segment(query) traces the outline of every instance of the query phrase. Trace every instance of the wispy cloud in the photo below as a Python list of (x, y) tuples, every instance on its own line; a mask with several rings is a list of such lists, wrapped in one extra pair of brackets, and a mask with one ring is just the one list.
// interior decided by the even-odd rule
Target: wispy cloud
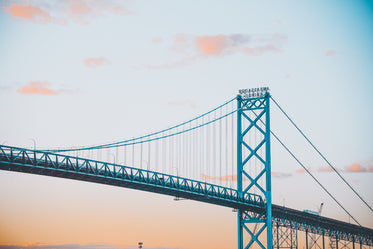
[(6, 7), (3, 7), (3, 10), (11, 14), (13, 17), (22, 19), (38, 23), (47, 23), (52, 21), (51, 15), (47, 12), (36, 6), (33, 6), (29, 4), (23, 4), (25, 5), (19, 4), (12, 4)]
[(151, 42), (155, 44), (158, 44), (163, 42), (163, 38), (161, 37), (157, 37), (151, 40)]
[(356, 164), (356, 163), (350, 166), (346, 167), (345, 166), (345, 170), (348, 172), (367, 172), (367, 169), (363, 167), (359, 164)]
[(223, 182), (227, 181), (231, 181), (236, 182), (237, 180), (237, 176), (236, 174), (232, 175), (226, 175), (219, 177), (210, 176), (210, 175), (201, 174), (200, 176), (202, 180), (206, 180), (219, 181), (223, 181)]
[(334, 50), (330, 50), (332, 49), (328, 50), (325, 52), (325, 56), (334, 56), (338, 53)]
[(115, 0), (62, 0), (40, 1), (14, 0), (12, 1), (8, 0), (2, 8), (3, 11), (8, 13), (13, 17), (17, 19), (38, 23), (51, 23), (66, 24), (72, 21), (82, 24), (86, 24), (96, 18), (102, 17), (108, 14), (123, 15), (133, 15), (134, 13), (123, 6), (123, 2)]
[[(170, 68), (184, 66), (198, 59), (209, 58), (219, 58), (238, 53), (250, 56), (260, 56), (268, 53), (269, 54), (281, 53), (282, 51), (281, 45), (287, 38), (287, 36), (282, 34), (262, 35), (232, 34), (203, 35), (199, 36), (181, 33), (176, 35), (170, 39), (167, 39), (170, 50), (182, 55), (181, 59), (168, 63), (155, 65), (153, 64), (144, 65), (143, 68), (152, 69)], [(152, 42), (156, 43), (160, 41), (164, 42), (164, 38), (153, 38)], [(140, 69), (140, 66), (135, 68)]]
[(106, 64), (110, 64), (110, 63), (107, 59), (103, 57), (98, 57), (100, 58), (87, 58), (83, 60), (83, 62), (87, 67), (91, 67), (92, 68)]
[(276, 18), (275, 17), (274, 22), (276, 24), (281, 25), (284, 23), (282, 21)]
[(42, 95), (58, 95), (56, 94), (67, 95), (80, 94), (82, 90), (75, 88), (71, 88), (70, 85), (66, 84), (53, 84), (53, 90), (51, 87), (51, 83), (47, 81), (29, 81), (27, 84), (22, 86), (17, 89), (12, 87), (8, 87), (7, 90), (16, 91), (16, 92), (21, 94)]
[(274, 172), (271, 172), (271, 176), (278, 178), (285, 178), (290, 177), (293, 175), (290, 173)]
[(318, 170), (320, 172), (333, 172), (333, 169), (329, 166), (325, 166), (327, 167), (319, 167)]
[(49, 83), (46, 81), (30, 81), (28, 85), (29, 86), (23, 86), (17, 90), (18, 93), (25, 94), (30, 94), (49, 95), (56, 95), (57, 93), (57, 92), (46, 87)]
[[(302, 168), (303, 169), (300, 169), (296, 170), (296, 173), (303, 174), (301, 173), (306, 173), (306, 170)], [(307, 170), (310, 171), (311, 171), (311, 167), (307, 167)]]

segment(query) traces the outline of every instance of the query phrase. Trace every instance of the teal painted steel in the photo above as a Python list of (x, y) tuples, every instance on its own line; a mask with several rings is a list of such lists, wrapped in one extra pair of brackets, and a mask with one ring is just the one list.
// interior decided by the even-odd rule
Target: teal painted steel
[(265, 204), (261, 196), (253, 194), (249, 194), (239, 195), (237, 190), (181, 177), (157, 172), (109, 163), (41, 151), (36, 151), (20, 148), (0, 145), (0, 169), (53, 176), (107, 184), (159, 193), (173, 196), (186, 198), (219, 205), (235, 208), (239, 207), (253, 211), (257, 211), (264, 208)]
[[(261, 196), (265, 197), (266, 206), (263, 212), (255, 213), (245, 210), (239, 210), (238, 215), (238, 249), (248, 248), (255, 244), (259, 245), (263, 249), (267, 248), (272, 249), (272, 213), (271, 188), (270, 133), (270, 128), (269, 93), (267, 92), (263, 96), (243, 98), (239, 95), (237, 98), (238, 105), (237, 112), (237, 189), (238, 193), (243, 195), (248, 194), (256, 188), (260, 191)], [(258, 132), (262, 138), (258, 144), (252, 145), (248, 143), (250, 132)], [(259, 165), (254, 165), (260, 172), (256, 175), (250, 175), (248, 168), (253, 160), (259, 161)], [(267, 230), (266, 243), (263, 244), (259, 237), (265, 230)], [(263, 146), (265, 150), (264, 160), (259, 151)], [(243, 187), (243, 181), (249, 182), (247, 186)], [(244, 235), (249, 236), (249, 241), (245, 241)], [(248, 151), (248, 155), (243, 155), (244, 150)], [(263, 179), (265, 186), (261, 185), (260, 182)], [(262, 127), (264, 123), (264, 130)]]

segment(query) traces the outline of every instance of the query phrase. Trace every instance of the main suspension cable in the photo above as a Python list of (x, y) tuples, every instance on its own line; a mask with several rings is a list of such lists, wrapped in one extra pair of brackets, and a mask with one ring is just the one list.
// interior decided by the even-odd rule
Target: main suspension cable
[(337, 174), (345, 183), (360, 199), (363, 203), (364, 202), (367, 207), (373, 212), (373, 210), (371, 206), (367, 203), (347, 181), (337, 170), (315, 146), (308, 138), (293, 121), (287, 114), (280, 106), (272, 96), (269, 96), (280, 110), (293, 125), (302, 135), (313, 148)]
[(154, 136), (174, 129), (192, 122), (201, 118), (227, 105), (236, 99), (238, 97), (236, 97), (215, 108), (201, 115), (189, 120), (179, 124), (160, 131), (155, 132), (135, 138), (130, 139), (117, 142), (109, 143), (100, 145), (83, 147), (78, 148), (66, 149), (43, 150), (41, 151), (52, 152), (67, 152), (72, 151), (87, 150), (96, 149), (109, 148), (124, 145), (128, 145), (129, 142), (138, 141), (136, 140), (141, 140), (146, 143), (146, 139), (145, 142), (143, 139), (145, 138)]

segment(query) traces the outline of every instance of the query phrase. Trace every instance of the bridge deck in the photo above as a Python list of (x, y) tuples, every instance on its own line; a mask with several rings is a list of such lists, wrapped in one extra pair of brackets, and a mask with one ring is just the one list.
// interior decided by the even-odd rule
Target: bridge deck
[[(40, 151), (36, 151), (0, 145), (0, 169), (5, 170), (51, 176), (78, 180), (136, 189), (179, 197), (248, 211), (258, 213), (265, 213), (265, 204), (260, 195), (248, 194), (241, 197), (236, 190), (216, 185), (171, 175), (125, 166), (116, 165), (108, 163)], [(292, 209), (276, 205), (272, 205), (272, 210), (273, 220), (284, 226), (288, 226), (300, 230), (306, 230), (313, 233), (324, 234), (327, 236), (336, 236), (340, 239), (351, 241), (372, 246), (373, 244), (373, 229), (362, 227), (344, 222)]]

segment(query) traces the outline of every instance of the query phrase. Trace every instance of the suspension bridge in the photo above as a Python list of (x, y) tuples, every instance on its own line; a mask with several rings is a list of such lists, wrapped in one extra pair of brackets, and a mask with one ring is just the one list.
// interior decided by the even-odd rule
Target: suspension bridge
[[(173, 196), (232, 208), (237, 211), (238, 248), (300, 248), (303, 242), (303, 248), (310, 249), (336, 248), (337, 249), (357, 247), (361, 249), (373, 246), (373, 229), (362, 226), (300, 161), (270, 128), (270, 103), (274, 103), (336, 173), (372, 212), (371, 207), (328, 161), (295, 124), (286, 113), (271, 96), (267, 87), (240, 90), (236, 97), (217, 107), (193, 119), (160, 131), (137, 137), (110, 143), (82, 147), (51, 149), (31, 149), (0, 145), (0, 169), (42, 175), (65, 178), (129, 188)], [(356, 224), (352, 224), (311, 213), (273, 204), (271, 185), (271, 137), (275, 138), (296, 161), (337, 204), (353, 219)]]

